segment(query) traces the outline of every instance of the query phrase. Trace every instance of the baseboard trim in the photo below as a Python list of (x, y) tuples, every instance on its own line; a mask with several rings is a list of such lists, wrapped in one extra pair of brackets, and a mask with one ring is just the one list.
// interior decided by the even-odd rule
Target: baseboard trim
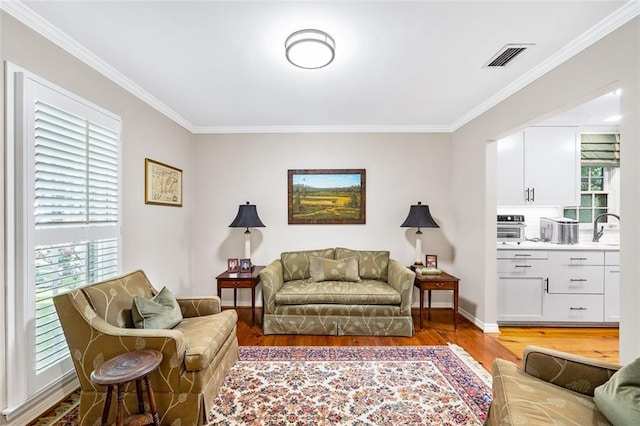
[(44, 390), (30, 398), (22, 404), (12, 408), (8, 408), (2, 411), (3, 417), (0, 423), (6, 425), (28, 424), (56, 405), (80, 387), (75, 371), (71, 373), (62, 378), (48, 389)]

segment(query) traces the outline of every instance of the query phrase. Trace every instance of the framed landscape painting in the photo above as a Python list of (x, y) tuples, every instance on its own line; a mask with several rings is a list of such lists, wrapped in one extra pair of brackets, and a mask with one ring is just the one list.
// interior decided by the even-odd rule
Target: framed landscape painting
[(319, 169), (317, 170), (288, 170), (288, 224), (366, 224), (366, 169)]

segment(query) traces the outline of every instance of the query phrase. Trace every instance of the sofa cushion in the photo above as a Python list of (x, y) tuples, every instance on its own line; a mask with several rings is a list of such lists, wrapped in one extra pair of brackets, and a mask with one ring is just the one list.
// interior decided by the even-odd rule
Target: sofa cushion
[(331, 281), (351, 281), (356, 282), (361, 280), (358, 274), (358, 263), (355, 258), (351, 258), (343, 260), (335, 260), (317, 257), (312, 257), (310, 260), (310, 280), (314, 282)]
[(554, 424), (577, 425), (591, 424), (596, 425), (610, 425), (608, 421), (595, 405), (593, 399), (589, 396), (554, 385), (525, 373), (513, 363), (502, 359), (496, 359), (493, 364), (492, 372), (493, 384), (493, 399), (490, 411), (491, 424), (508, 425), (531, 425)]
[(186, 352), (185, 350), (184, 366), (187, 371), (198, 371), (209, 366), (227, 338), (232, 334), (237, 322), (237, 314), (235, 310), (226, 310), (217, 314), (189, 318), (185, 318), (173, 329), (183, 332), (184, 339)]
[(336, 248), (335, 251), (336, 259), (341, 260), (352, 258), (358, 260), (359, 267), (358, 267), (360, 279), (368, 279), (386, 281), (388, 280), (388, 268), (390, 255), (389, 251), (360, 251), (343, 248)]
[(624, 366), (618, 371), (606, 382), (602, 385), (596, 388), (594, 392), (594, 400), (597, 406), (610, 421), (615, 425), (636, 425), (640, 423), (640, 357), (634, 361)]
[(83, 288), (83, 292), (98, 315), (111, 325), (122, 328), (134, 328), (131, 310), (133, 303), (133, 297), (138, 296), (149, 299), (154, 296), (153, 289), (143, 271), (138, 270), (129, 274)]
[(401, 294), (385, 282), (370, 280), (363, 280), (359, 282), (330, 281), (318, 282), (313, 282), (306, 280), (295, 280), (284, 283), (275, 297), (276, 304), (286, 305), (309, 304), (343, 304), (380, 305), (401, 304)]
[(323, 249), (303, 251), (299, 251), (285, 252), (281, 253), (281, 261), (283, 269), (283, 275), (284, 281), (296, 280), (301, 279), (306, 279), (310, 277), (310, 259), (313, 257), (318, 257), (331, 259), (335, 259), (335, 251), (332, 247), (328, 249)]
[(132, 315), (133, 322), (136, 328), (151, 329), (170, 329), (174, 327), (183, 319), (179, 304), (176, 299), (165, 286), (158, 294), (151, 299), (149, 299), (138, 296), (133, 296)]

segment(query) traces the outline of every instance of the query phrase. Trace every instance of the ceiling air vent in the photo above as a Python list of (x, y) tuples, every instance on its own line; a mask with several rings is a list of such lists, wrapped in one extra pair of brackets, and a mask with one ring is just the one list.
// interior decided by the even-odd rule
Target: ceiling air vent
[(527, 49), (535, 45), (533, 44), (507, 44), (494, 55), (483, 67), (494, 68), (506, 67), (510, 63)]

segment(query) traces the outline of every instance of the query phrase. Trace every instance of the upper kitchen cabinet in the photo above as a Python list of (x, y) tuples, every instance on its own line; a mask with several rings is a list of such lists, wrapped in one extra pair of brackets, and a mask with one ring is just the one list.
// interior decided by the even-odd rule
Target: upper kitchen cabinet
[(580, 151), (578, 127), (532, 127), (498, 141), (497, 176), (497, 193), (498, 205), (509, 206), (529, 205), (534, 206), (558, 206), (579, 204), (579, 159)]

